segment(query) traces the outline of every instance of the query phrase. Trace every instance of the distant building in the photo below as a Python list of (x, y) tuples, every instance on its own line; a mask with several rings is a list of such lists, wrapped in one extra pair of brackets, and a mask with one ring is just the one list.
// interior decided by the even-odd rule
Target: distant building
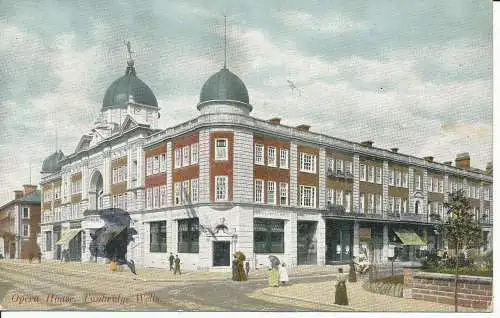
[[(94, 127), (82, 137), (74, 152), (65, 157), (59, 150), (43, 162), (41, 186), (43, 190), (42, 247), (45, 259), (59, 259), (63, 249), (69, 249), (70, 259), (89, 261), (90, 233), (103, 226), (102, 211), (114, 208), (128, 211), (132, 218), (131, 226), (135, 230), (134, 241), (128, 245), (127, 255), (139, 266), (168, 267), (167, 256), (171, 251), (180, 256), (187, 269), (230, 268), (231, 253), (242, 251), (251, 259), (251, 267), (268, 265), (268, 255), (275, 255), (290, 266), (313, 264), (343, 264), (366, 252), (374, 263), (385, 263), (397, 250), (400, 260), (414, 260), (419, 249), (442, 248), (442, 238), (435, 225), (447, 217), (443, 205), (452, 191), (463, 188), (471, 200), (477, 220), (484, 227), (485, 245), (491, 246), (492, 219), (492, 177), (483, 171), (471, 168), (468, 152), (457, 156), (455, 164), (435, 162), (432, 157), (419, 158), (399, 153), (397, 147), (389, 150), (374, 147), (371, 141), (358, 143), (312, 132), (309, 125), (284, 126), (279, 118), (264, 120), (249, 116), (252, 110), (247, 89), (242, 80), (225, 67), (210, 77), (202, 87), (198, 104), (199, 116), (173, 127), (158, 129), (159, 108), (156, 98), (149, 87), (137, 77), (134, 63), (130, 59), (125, 75), (113, 82), (104, 95), (101, 113)], [(173, 116), (166, 103), (163, 116)]]
[(39, 257), (40, 250), (37, 241), (40, 230), (41, 196), (41, 191), (37, 189), (37, 185), (24, 185), (24, 191), (20, 190), (14, 191), (15, 199), (9, 202), (0, 207), (0, 237), (3, 238), (3, 256), (8, 259), (28, 259), (31, 257)]

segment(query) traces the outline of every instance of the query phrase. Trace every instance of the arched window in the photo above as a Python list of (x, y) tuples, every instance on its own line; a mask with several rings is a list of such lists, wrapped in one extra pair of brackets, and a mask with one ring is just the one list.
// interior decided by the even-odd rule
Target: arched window
[(415, 204), (415, 214), (419, 214), (419, 201), (416, 201)]

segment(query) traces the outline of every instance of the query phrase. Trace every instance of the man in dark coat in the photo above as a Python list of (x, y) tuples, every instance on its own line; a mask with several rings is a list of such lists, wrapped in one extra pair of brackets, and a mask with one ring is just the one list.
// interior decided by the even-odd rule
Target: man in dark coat
[(232, 280), (235, 281), (239, 281), (238, 266), (238, 260), (236, 256), (233, 257), (232, 266)]
[(172, 252), (171, 251), (169, 259), (170, 271), (173, 271), (174, 269), (174, 264), (175, 258)]
[(179, 273), (179, 275), (181, 275), (180, 264), (180, 259), (177, 254), (175, 260), (175, 265), (174, 274)]
[(245, 264), (245, 268), (247, 279), (248, 277), (248, 275), (250, 267), (249, 261), (247, 260)]

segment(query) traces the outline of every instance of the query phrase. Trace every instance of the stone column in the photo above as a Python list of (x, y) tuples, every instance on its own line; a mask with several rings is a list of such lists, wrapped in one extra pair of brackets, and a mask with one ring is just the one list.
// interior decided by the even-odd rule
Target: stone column
[(284, 253), (287, 260), (286, 264), (287, 263), (289, 267), (293, 266), (297, 266), (297, 213), (290, 213), (290, 219), (285, 221), (284, 235), (285, 241), (285, 249)]
[(321, 217), (318, 222), (316, 233), (317, 247), (317, 265), (325, 265), (326, 259), (326, 224), (325, 219)]
[[(199, 133), (199, 203), (205, 203), (210, 202), (210, 151), (210, 140), (209, 129), (201, 129)], [(171, 200), (172, 195), (170, 194), (169, 196)], [(170, 149), (173, 151), (175, 149)], [(170, 187), (170, 192), (171, 193), (171, 189)], [(172, 187), (172, 185), (169, 186)]]
[(319, 151), (319, 162), (318, 167), (319, 167), (318, 171), (319, 175), (319, 187), (318, 191), (319, 197), (318, 195), (319, 203), (319, 209), (325, 209), (326, 199), (326, 152), (324, 147), (321, 147)]
[(353, 183), (352, 204), (352, 212), (357, 213), (359, 212), (359, 180), (360, 176), (359, 165), (359, 156), (358, 154), (354, 154), (353, 159)]
[(415, 200), (413, 195), (414, 191), (414, 169), (413, 167), (409, 167), (408, 178), (408, 182), (409, 200), (409, 204), (408, 211), (410, 214), (414, 214), (415, 210)]
[(172, 186), (172, 157), (173, 151), (172, 146), (172, 142), (168, 141), (166, 146), (167, 150), (166, 157), (166, 182), (167, 182), (166, 186), (167, 206), (170, 207), (174, 204), (172, 204), (173, 199)]
[(290, 188), (289, 186), (290, 199), (289, 197), (290, 206), (298, 206), (300, 202), (298, 202), (298, 192), (297, 177), (298, 163), (297, 144), (295, 143), (291, 143), (290, 146)]
[(389, 225), (385, 224), (383, 226), (383, 246), (382, 259), (383, 257), (382, 263), (388, 262), (387, 261), (387, 260), (389, 253), (389, 246), (388, 248), (389, 240), (388, 226)]
[[(253, 186), (254, 182), (253, 175), (254, 164), (253, 159), (253, 133), (241, 130), (235, 130), (234, 135), (234, 152), (233, 167), (234, 165), (233, 174), (233, 201), (238, 202), (253, 203)], [(277, 194), (277, 201), (279, 201), (279, 183), (276, 184)], [(280, 151), (278, 147), (276, 150), (278, 155)], [(277, 163), (279, 166), (279, 161)]]
[(423, 187), (422, 190), (424, 198), (423, 199), (423, 203), (422, 212), (427, 215), (428, 215), (429, 211), (428, 210), (428, 175), (427, 170), (424, 170), (423, 174), (422, 187)]
[(383, 163), (382, 173), (383, 175), (383, 193), (382, 195), (383, 205), (382, 207), (384, 216), (387, 215), (389, 208), (389, 173), (390, 173), (389, 169), (389, 165), (387, 160), (384, 160)]
[(359, 222), (357, 221), (354, 222), (353, 231), (353, 257), (358, 257), (359, 255), (359, 246), (360, 242), (359, 237)]

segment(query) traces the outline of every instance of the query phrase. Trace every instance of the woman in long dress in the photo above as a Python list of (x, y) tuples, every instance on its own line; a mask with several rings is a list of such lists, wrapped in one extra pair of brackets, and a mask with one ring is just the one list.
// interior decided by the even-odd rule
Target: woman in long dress
[(289, 280), (288, 274), (287, 272), (285, 263), (282, 263), (282, 265), (279, 269), (279, 279), (282, 285), (285, 285)]
[(344, 274), (343, 273), (343, 269), (339, 267), (339, 275), (336, 286), (335, 297), (335, 304), (342, 305), (348, 305), (347, 291), (346, 286), (346, 278)]

